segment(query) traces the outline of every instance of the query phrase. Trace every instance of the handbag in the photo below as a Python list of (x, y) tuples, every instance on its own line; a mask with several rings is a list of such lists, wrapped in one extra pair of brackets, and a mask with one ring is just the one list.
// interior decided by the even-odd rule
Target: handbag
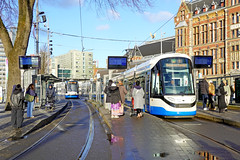
[(25, 100), (29, 102), (32, 102), (34, 100), (34, 96), (30, 95), (31, 94), (26, 94), (25, 96)]

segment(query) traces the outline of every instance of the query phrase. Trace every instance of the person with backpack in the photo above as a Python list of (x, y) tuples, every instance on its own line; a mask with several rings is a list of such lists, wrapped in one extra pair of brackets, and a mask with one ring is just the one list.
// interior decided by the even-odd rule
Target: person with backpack
[(21, 127), (23, 122), (24, 110), (24, 106), (23, 108), (24, 102), (24, 94), (20, 84), (16, 85), (15, 86), (14, 84), (12, 93), (10, 97), (11, 107), (11, 124), (13, 128), (17, 129)]

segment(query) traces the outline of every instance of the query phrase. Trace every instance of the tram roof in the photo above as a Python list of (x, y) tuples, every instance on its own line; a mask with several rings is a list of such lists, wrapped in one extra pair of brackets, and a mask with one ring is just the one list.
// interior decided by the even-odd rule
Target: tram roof
[(176, 57), (183, 57), (191, 59), (190, 58), (188, 55), (179, 53), (167, 53), (156, 57), (154, 57), (147, 61), (132, 68), (124, 72), (123, 73), (122, 75), (118, 76), (120, 78), (124, 76), (127, 78), (128, 77), (130, 77), (134, 75), (134, 71), (137, 74), (139, 74), (148, 70), (152, 69), (156, 64), (159, 60), (166, 58), (173, 57), (173, 58)]

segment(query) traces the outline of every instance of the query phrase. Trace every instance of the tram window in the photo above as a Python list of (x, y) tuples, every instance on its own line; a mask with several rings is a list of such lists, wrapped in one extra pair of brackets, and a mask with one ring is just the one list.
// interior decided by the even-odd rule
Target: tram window
[(153, 96), (157, 96), (162, 95), (162, 84), (160, 75), (160, 71), (158, 70), (156, 66), (155, 66), (152, 71), (152, 76), (151, 83), (152, 81), (151, 88), (151, 95)]

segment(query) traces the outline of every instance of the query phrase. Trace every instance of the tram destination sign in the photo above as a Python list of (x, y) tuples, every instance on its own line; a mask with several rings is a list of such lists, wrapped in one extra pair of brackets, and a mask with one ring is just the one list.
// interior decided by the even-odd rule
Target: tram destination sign
[(41, 68), (41, 64), (40, 57), (38, 56), (19, 56), (19, 68), (22, 69), (39, 69)]
[(212, 68), (213, 62), (213, 56), (193, 56), (194, 68)]
[(127, 69), (127, 57), (121, 56), (108, 56), (108, 69)]

